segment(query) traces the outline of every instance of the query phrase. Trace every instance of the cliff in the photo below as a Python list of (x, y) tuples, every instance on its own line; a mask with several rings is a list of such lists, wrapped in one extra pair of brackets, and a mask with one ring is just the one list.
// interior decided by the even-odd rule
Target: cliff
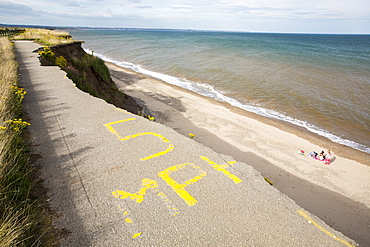
[(38, 51), (41, 55), (40, 61), (42, 65), (57, 65), (67, 72), (67, 76), (75, 83), (78, 88), (96, 97), (103, 99), (107, 102), (135, 114), (142, 112), (142, 107), (138, 105), (134, 99), (126, 94), (118, 90), (114, 82), (111, 78), (110, 73), (103, 60), (86, 53), (81, 46), (82, 42), (74, 42), (74, 43), (58, 45), (43, 49), (43, 51)]

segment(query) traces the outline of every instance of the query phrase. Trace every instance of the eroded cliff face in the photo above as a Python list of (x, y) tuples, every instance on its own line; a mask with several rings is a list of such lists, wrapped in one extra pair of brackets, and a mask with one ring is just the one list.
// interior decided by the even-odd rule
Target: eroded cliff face
[(117, 87), (111, 78), (108, 68), (105, 65), (103, 60), (88, 54), (81, 47), (82, 42), (75, 42), (70, 44), (66, 44), (50, 47), (50, 49), (55, 55), (53, 60), (41, 58), (41, 65), (58, 65), (67, 72), (67, 76), (75, 83), (78, 88), (96, 97), (103, 99), (107, 102), (132, 113), (137, 114), (142, 112), (142, 107), (138, 105), (134, 99), (123, 92), (119, 91)]

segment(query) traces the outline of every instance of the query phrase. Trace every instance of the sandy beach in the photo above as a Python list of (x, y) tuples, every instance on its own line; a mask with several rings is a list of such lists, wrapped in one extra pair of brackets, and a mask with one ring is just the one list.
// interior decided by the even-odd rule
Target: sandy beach
[[(190, 133), (195, 135), (194, 139), (217, 152), (229, 155), (252, 166), (259, 171), (273, 183), (275, 187), (295, 201), (302, 207), (318, 216), (331, 226), (357, 241), (362, 245), (370, 242), (370, 199), (369, 195), (370, 187), (370, 155), (342, 145), (334, 143), (324, 138), (294, 126), (271, 119), (265, 118), (196, 94), (186, 90), (117, 66), (113, 64), (108, 64), (112, 78), (120, 89), (136, 99), (141, 104), (145, 106), (146, 113), (155, 117), (155, 121), (168, 126), (186, 136)], [(333, 151), (335, 157), (330, 165), (324, 165), (324, 162), (298, 154), (298, 150), (304, 150), (306, 154), (312, 151), (320, 152), (329, 150)]]

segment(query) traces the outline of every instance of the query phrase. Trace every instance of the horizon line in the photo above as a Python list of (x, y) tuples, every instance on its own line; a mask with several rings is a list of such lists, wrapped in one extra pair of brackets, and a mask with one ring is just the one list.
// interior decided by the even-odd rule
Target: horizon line
[(48, 25), (28, 24), (8, 24), (0, 23), (0, 27), (19, 27), (30, 28), (65, 29), (76, 29), (99, 30), (138, 30), (169, 31), (185, 31), (208, 32), (218, 32), (241, 33), (255, 33), (278, 34), (307, 34), (330, 35), (370, 35), (370, 33), (336, 33), (314, 32), (290, 32), (282, 31), (278, 32), (270, 31), (252, 31), (230, 30), (220, 30), (204, 29), (182, 28), (160, 28), (130, 27), (102, 27), (80, 26), (71, 26), (51, 25), (53, 26)]

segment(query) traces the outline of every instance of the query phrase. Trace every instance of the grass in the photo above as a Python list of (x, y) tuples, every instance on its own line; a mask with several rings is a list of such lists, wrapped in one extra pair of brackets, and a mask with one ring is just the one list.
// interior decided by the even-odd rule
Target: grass
[(53, 46), (62, 44), (66, 44), (75, 42), (72, 38), (70, 34), (68, 32), (56, 31), (46, 29), (42, 29), (26, 28), (24, 32), (20, 34), (13, 37), (14, 40), (33, 40), (47, 46)]
[(89, 54), (85, 54), (83, 57), (79, 57), (72, 60), (71, 61), (74, 67), (78, 68), (82, 71), (86, 71), (89, 67), (92, 67), (101, 77), (104, 81), (110, 81), (111, 79), (109, 70), (106, 66), (103, 60), (99, 58)]
[[(24, 130), (30, 124), (21, 119), (22, 115), (22, 101), (26, 94), (23, 88), (18, 87), (18, 66), (15, 60), (13, 45), (6, 37), (1, 37), (0, 40), (0, 140), (0, 247), (17, 246), (42, 246), (41, 235), (49, 236), (49, 230), (44, 230), (43, 225), (47, 219), (39, 216), (45, 215), (46, 205), (32, 195), (36, 184), (32, 178), (34, 171), (29, 161), (31, 157), (29, 153), (27, 144), (24, 140)], [(53, 241), (49, 241), (49, 245), (53, 245)]]

